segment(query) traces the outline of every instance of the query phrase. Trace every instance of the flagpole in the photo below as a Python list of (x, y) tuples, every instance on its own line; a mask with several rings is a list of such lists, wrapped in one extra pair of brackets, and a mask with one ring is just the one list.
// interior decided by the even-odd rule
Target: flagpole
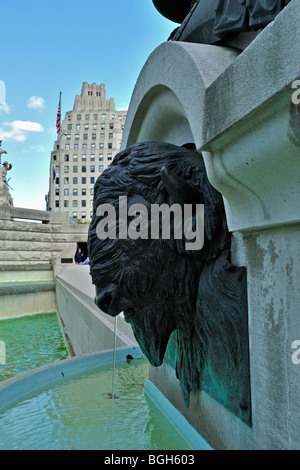
[(60, 114), (59, 133), (59, 211), (62, 211), (62, 207), (61, 205), (62, 201), (61, 186), (62, 188), (61, 181), (62, 176), (61, 159), (61, 108), (61, 98), (62, 92), (60, 92), (60, 97), (59, 101), (60, 105)]
[(56, 178), (54, 176), (54, 168), (55, 164), (53, 160), (52, 173), (51, 171), (52, 185), (52, 202), (51, 207), (53, 212), (54, 211), (55, 203), (55, 184)]

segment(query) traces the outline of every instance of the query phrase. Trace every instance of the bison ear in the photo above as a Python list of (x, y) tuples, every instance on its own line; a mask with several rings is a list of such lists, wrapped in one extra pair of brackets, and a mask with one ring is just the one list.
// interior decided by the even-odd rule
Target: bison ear
[(182, 178), (172, 172), (166, 167), (162, 167), (161, 172), (161, 178), (168, 192), (173, 203), (177, 203), (181, 205), (188, 204), (199, 203), (199, 204), (203, 203), (200, 193), (196, 190), (190, 185)]

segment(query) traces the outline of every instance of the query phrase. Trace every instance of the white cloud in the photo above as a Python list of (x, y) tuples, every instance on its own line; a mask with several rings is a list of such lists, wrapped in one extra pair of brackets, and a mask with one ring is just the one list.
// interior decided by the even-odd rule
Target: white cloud
[(6, 123), (6, 124), (11, 126), (15, 131), (19, 131), (38, 132), (43, 132), (44, 129), (42, 125), (36, 122), (29, 121), (25, 121), (17, 120), (19, 121), (14, 121), (10, 123)]
[(6, 122), (2, 124), (8, 129), (0, 129), (0, 139), (5, 140), (12, 140), (21, 142), (26, 140), (28, 136), (28, 133), (33, 132), (43, 132), (44, 130), (43, 126), (37, 122), (27, 121), (23, 121), (17, 120), (19, 121)]
[(2, 114), (2, 112), (7, 113), (9, 113), (11, 110), (10, 106), (6, 103), (6, 85), (4, 81), (0, 80), (0, 114)]
[(9, 105), (6, 103), (0, 103), (0, 115), (2, 112), (6, 113), (10, 113), (11, 109)]
[(31, 96), (27, 102), (27, 107), (31, 109), (35, 109), (40, 111), (44, 109), (45, 109), (46, 105), (45, 100), (41, 97), (35, 96)]
[(32, 145), (34, 146), (30, 146), (28, 149), (24, 149), (23, 152), (24, 153), (40, 153), (46, 151), (46, 148), (42, 145)]

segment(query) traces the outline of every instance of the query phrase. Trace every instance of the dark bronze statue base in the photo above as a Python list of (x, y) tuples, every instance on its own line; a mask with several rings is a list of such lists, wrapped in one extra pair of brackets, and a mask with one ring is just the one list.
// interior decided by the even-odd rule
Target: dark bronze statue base
[(173, 32), (170, 39), (183, 41), (196, 42), (207, 44), (221, 44), (238, 34), (247, 32), (260, 30), (270, 23), (291, 0), (153, 0), (154, 5), (161, 14), (167, 18), (182, 25)]

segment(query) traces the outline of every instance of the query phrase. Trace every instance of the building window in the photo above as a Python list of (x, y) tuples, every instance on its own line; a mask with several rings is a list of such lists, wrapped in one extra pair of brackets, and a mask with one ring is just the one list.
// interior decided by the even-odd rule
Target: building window
[(91, 150), (95, 150), (95, 144), (91, 144)]
[(78, 184), (78, 178), (77, 177), (73, 177), (73, 184)]
[(91, 115), (87, 114), (85, 116), (85, 120), (89, 120), (90, 116)]
[(99, 154), (99, 161), (103, 161), (103, 154)]
[(86, 161), (86, 154), (83, 154), (82, 157), (82, 161)]
[(113, 133), (109, 133), (109, 134), (108, 138), (111, 139), (113, 139)]
[(80, 128), (80, 124), (76, 124), (76, 130), (78, 130), (79, 132)]
[(95, 161), (95, 154), (91, 154), (90, 157), (90, 161)]
[(100, 133), (100, 139), (103, 140), (104, 140), (105, 136), (105, 133)]
[(115, 114), (112, 114), (111, 117), (112, 120), (116, 119), (115, 118)]
[(64, 159), (65, 162), (69, 162), (69, 155), (67, 154), (65, 154)]
[(59, 177), (56, 177), (55, 182), (55, 184), (59, 184)]
[(86, 200), (82, 200), (82, 207), (86, 207)]
[(95, 177), (91, 177), (90, 179), (90, 183), (93, 184), (95, 183)]
[(95, 167), (96, 166), (92, 165), (90, 167), (90, 172), (95, 172)]
[(92, 135), (92, 140), (96, 140), (96, 135), (94, 132)]
[(86, 172), (86, 167), (84, 164), (82, 167), (82, 172)]
[(110, 152), (108, 155), (108, 161), (111, 161), (112, 159), (112, 155)]
[(93, 207), (93, 200), (90, 200), (90, 207)]
[(56, 161), (56, 155), (53, 155), (53, 161)]
[(73, 196), (77, 196), (78, 194), (78, 189), (77, 188), (73, 188)]
[(86, 188), (82, 188), (82, 191), (81, 193), (84, 197), (86, 194)]
[(78, 144), (74, 144), (74, 150), (78, 150)]
[(106, 119), (106, 114), (102, 114), (102, 118), (101, 116), (102, 121), (105, 121)]
[(105, 123), (102, 123), (101, 126), (101, 130), (105, 130), (106, 127)]
[(75, 210), (73, 213), (73, 218), (76, 219), (77, 217), (77, 213)]
[(71, 140), (71, 136), (72, 135), (68, 134), (67, 133), (66, 140)]
[(64, 184), (67, 185), (69, 184), (69, 177), (65, 177), (64, 180)]
[(97, 124), (93, 124), (93, 130), (97, 130)]
[(72, 130), (72, 124), (68, 124), (67, 128), (68, 130)]
[(89, 124), (85, 124), (84, 127), (85, 130), (89, 130)]
[(77, 166), (73, 166), (73, 173), (78, 173), (78, 166), (76, 165)]
[(114, 123), (110, 123), (109, 126), (110, 129), (114, 129)]
[(104, 143), (100, 143), (99, 147), (100, 149), (104, 149)]
[(69, 173), (69, 166), (64, 166), (64, 173)]
[(69, 207), (69, 201), (68, 200), (64, 200), (64, 207)]
[(100, 173), (103, 172), (103, 165), (99, 165), (99, 171)]
[(81, 121), (81, 115), (77, 115), (77, 121)]
[(56, 200), (55, 202), (55, 206), (58, 207), (59, 207), (59, 200)]
[(82, 149), (85, 150), (87, 149), (87, 144), (83, 144)]
[(60, 167), (58, 166), (56, 166), (55, 169), (56, 174), (59, 174), (60, 170)]
[(86, 177), (82, 177), (82, 184), (86, 184)]
[(65, 147), (66, 150), (70, 150), (70, 144), (66, 144)]
[(69, 196), (69, 188), (65, 188), (64, 191), (64, 196)]
[(75, 154), (73, 156), (73, 161), (77, 162), (78, 160), (78, 156), (79, 155)]
[(112, 143), (108, 143), (108, 148), (111, 149), (112, 149)]
[(88, 134), (83, 134), (83, 138), (84, 140), (88, 140)]
[(58, 196), (59, 196), (59, 190), (57, 187), (55, 190), (55, 195)]
[[(94, 195), (94, 188), (90, 188), (90, 195)], [(92, 202), (92, 201), (91, 200), (91, 202)]]
[(84, 211), (82, 211), (81, 216), (82, 219), (86, 219), (86, 212)]
[(73, 207), (78, 207), (78, 201), (77, 200), (73, 200)]
[(75, 134), (75, 140), (79, 140), (79, 134)]

